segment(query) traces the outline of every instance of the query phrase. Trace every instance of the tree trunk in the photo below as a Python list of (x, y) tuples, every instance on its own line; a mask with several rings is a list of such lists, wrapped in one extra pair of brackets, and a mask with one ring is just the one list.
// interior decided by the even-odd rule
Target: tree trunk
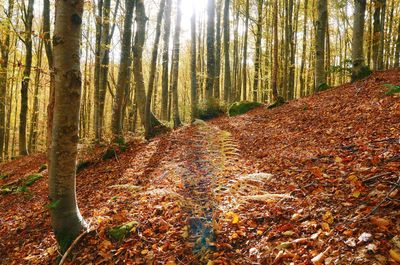
[(197, 116), (198, 92), (197, 94), (197, 65), (196, 58), (197, 54), (196, 37), (196, 10), (193, 6), (191, 21), (191, 68), (190, 72), (191, 78), (191, 120), (194, 121)]
[(29, 0), (27, 9), (25, 13), (25, 34), (24, 43), (26, 48), (25, 61), (25, 66), (24, 70), (22, 83), (21, 88), (21, 103), (20, 112), (19, 135), (19, 155), (23, 155), (23, 156), (28, 154), (27, 148), (26, 133), (27, 124), (28, 104), (28, 95), (32, 62), (32, 28), (33, 14), (34, 0)]
[(386, 5), (386, 0), (381, 0), (381, 17), (380, 22), (381, 20), (380, 27), (380, 34), (379, 45), (378, 64), (378, 68), (379, 70), (383, 70), (384, 68), (384, 53), (385, 29), (385, 25)]
[(365, 64), (363, 52), (364, 52), (363, 46), (364, 42), (364, 28), (365, 18), (366, 4), (366, 0), (355, 0), (355, 6), (353, 26), (352, 54), (352, 61), (353, 65), (352, 72), (352, 81), (355, 81), (359, 79), (364, 77), (363, 71), (365, 71)]
[(400, 20), (398, 21), (397, 34), (397, 39), (396, 46), (394, 67), (398, 68), (400, 64)]
[(374, 6), (375, 8), (373, 16), (373, 48), (372, 46), (373, 54), (373, 69), (375, 70), (379, 70), (379, 50), (381, 30), (381, 9), (382, 5), (381, 0), (374, 0)]
[(300, 96), (302, 97), (306, 95), (305, 78), (305, 74), (304, 72), (306, 59), (307, 55), (306, 56), (307, 44), (307, 29), (308, 9), (308, 0), (304, 0), (304, 5), (303, 30), (302, 56), (299, 77), (300, 75)]
[(261, 47), (262, 31), (263, 6), (263, 0), (258, 0), (257, 5), (258, 14), (258, 18), (256, 24), (256, 30), (257, 28), (256, 35), (255, 51), (254, 66), (254, 71), (253, 90), (253, 100), (255, 103), (258, 99), (259, 84), (260, 62)]
[(224, 22), (223, 20), (224, 28), (224, 59), (225, 61), (224, 65), (225, 69), (224, 70), (224, 98), (225, 102), (231, 102), (231, 90), (232, 88), (231, 81), (230, 54), (230, 23), (229, 19), (230, 17), (229, 13), (230, 9), (230, 0), (225, 0), (224, 11)]
[(317, 5), (318, 19), (316, 22), (316, 44), (315, 51), (316, 49), (315, 72), (315, 91), (321, 91), (327, 87), (326, 79), (325, 66), (325, 38), (327, 23), (327, 0), (317, 0)]
[(248, 44), (248, 40), (249, 20), (249, 15), (250, 17), (249, 10), (249, 0), (246, 0), (246, 6), (245, 17), (246, 15), (245, 24), (244, 42), (243, 55), (243, 64), (242, 68), (243, 74), (242, 80), (243, 84), (242, 88), (243, 96), (243, 100), (246, 101), (247, 99), (247, 58)]
[(161, 28), (162, 18), (164, 12), (165, 4), (166, 0), (161, 0), (160, 4), (159, 11), (157, 18), (157, 22), (155, 39), (152, 53), (149, 78), (147, 98), (146, 97), (145, 116), (145, 137), (148, 139), (152, 137), (154, 133), (151, 124), (151, 102), (153, 94), (154, 86), (155, 76), (157, 65), (158, 51), (161, 32)]
[(81, 215), (76, 203), (76, 164), (78, 139), (79, 114), (81, 91), (80, 54), (81, 27), (84, 0), (69, 0), (67, 1), (56, 1), (55, 24), (53, 46), (54, 44), (55, 88), (55, 98), (53, 128), (52, 146), (51, 155), (51, 167), (49, 179), (49, 191), (51, 218), (52, 226), (57, 240), (60, 246), (61, 253), (64, 253), (73, 241), (87, 226)]
[[(4, 42), (0, 42), (1, 61), (0, 66), (0, 162), (3, 161), (3, 154), (5, 149), (6, 133), (6, 125), (7, 121), (6, 116), (7, 110), (6, 106), (7, 104), (6, 99), (7, 95), (8, 77), (8, 69), (9, 53), (11, 38), (11, 32), (10, 25), (13, 12), (14, 8), (14, 0), (9, 0), (8, 3), (7, 20), (5, 27), (4, 32), (6, 36)], [(11, 110), (8, 111), (11, 112)]]
[(117, 85), (114, 100), (112, 120), (112, 124), (113, 140), (117, 142), (124, 140), (123, 135), (123, 110), (124, 100), (126, 97), (125, 93), (129, 85), (131, 72), (131, 57), (130, 59), (131, 53), (130, 53), (132, 34), (132, 24), (134, 4), (134, 0), (125, 0), (125, 8), (124, 29), (122, 39), (121, 49), (121, 53)]
[(214, 90), (213, 94), (215, 99), (220, 99), (220, 84), (221, 64), (221, 49), (222, 45), (221, 40), (221, 22), (222, 4), (222, 0), (217, 0), (217, 13), (216, 18), (217, 16), (216, 25), (216, 38), (215, 59), (215, 75), (214, 86)]
[(39, 96), (40, 80), (41, 74), (42, 58), (43, 44), (43, 40), (41, 39), (40, 38), (39, 42), (37, 54), (37, 61), (35, 77), (35, 81), (34, 98), (32, 114), (30, 122), (31, 124), (29, 138), (28, 147), (29, 153), (33, 153), (36, 152), (37, 147), (38, 129), (39, 107)]
[(206, 92), (206, 98), (208, 102), (213, 101), (213, 95), (216, 70), (215, 47), (215, 0), (208, 0), (207, 13), (208, 13), (207, 30), (207, 69)]
[(180, 52), (180, 41), (181, 21), (181, 17), (182, 17), (180, 5), (182, 0), (177, 0), (177, 16), (176, 20), (174, 38), (173, 43), (172, 66), (172, 78), (171, 82), (172, 82), (171, 88), (172, 94), (173, 116), (174, 128), (178, 128), (182, 125), (179, 114), (178, 95), (179, 62)]
[(163, 42), (164, 44), (162, 58), (162, 84), (161, 107), (161, 120), (168, 120), (168, 99), (169, 77), (169, 50), (170, 36), (171, 18), (172, 0), (166, 0), (165, 12), (164, 17), (164, 27)]
[(43, 5), (43, 33), (44, 45), (47, 59), (50, 73), (50, 81), (49, 100), (47, 108), (47, 121), (46, 144), (46, 156), (49, 170), (51, 162), (50, 158), (52, 135), (53, 115), (55, 96), (55, 77), (53, 55), (53, 50), (50, 31), (50, 0), (44, 0)]
[(279, 69), (278, 60), (278, 0), (275, 0), (274, 4), (273, 15), (273, 34), (274, 38), (273, 43), (273, 69), (272, 74), (271, 89), (273, 94), (273, 98), (275, 102), (278, 102), (279, 98), (278, 90), (277, 86), (278, 78), (278, 67)]
[(288, 100), (292, 100), (294, 98), (294, 94), (295, 74), (295, 44), (294, 37), (293, 18), (294, 2), (293, 0), (289, 0), (288, 13), (288, 31), (289, 40), (288, 38), (290, 51), (289, 58), (288, 89)]

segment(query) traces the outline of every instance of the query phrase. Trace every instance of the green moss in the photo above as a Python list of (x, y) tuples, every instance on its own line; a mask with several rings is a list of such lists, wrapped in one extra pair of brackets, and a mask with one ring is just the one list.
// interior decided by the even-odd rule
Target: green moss
[(0, 180), (3, 180), (9, 177), (9, 174), (5, 174), (3, 173), (1, 174), (0, 175)]
[(128, 235), (134, 227), (138, 225), (138, 222), (134, 221), (130, 222), (129, 222), (120, 226), (117, 226), (113, 228), (108, 231), (108, 234), (112, 239), (120, 241)]
[(41, 173), (47, 169), (47, 164), (42, 164), (39, 169), (38, 172), (39, 173)]
[(327, 83), (323, 83), (318, 86), (318, 90), (319, 92), (324, 91), (329, 89), (329, 85)]
[(87, 168), (91, 165), (92, 165), (92, 162), (90, 161), (82, 161), (78, 162), (76, 170), (77, 172), (78, 173)]
[(388, 89), (386, 93), (386, 95), (390, 96), (396, 94), (400, 93), (400, 86), (396, 86), (391, 84), (387, 84), (384, 86), (388, 88)]
[(116, 156), (116, 151), (114, 147), (109, 147), (104, 153), (102, 157), (103, 161), (109, 160), (115, 158)]
[(30, 175), (23, 180), (23, 186), (24, 186), (28, 187), (33, 185), (34, 184), (39, 180), (43, 178), (43, 176), (42, 175), (37, 173), (38, 174), (34, 174)]
[(275, 102), (269, 106), (268, 105), (268, 109), (271, 109), (279, 107), (285, 104), (285, 101), (283, 97), (281, 96), (279, 96), (276, 102)]
[(228, 115), (232, 117), (235, 116), (244, 114), (253, 109), (258, 107), (262, 106), (262, 104), (257, 102), (234, 102), (230, 107), (228, 111)]
[(221, 116), (225, 114), (226, 110), (225, 106), (220, 104), (218, 101), (213, 100), (211, 101), (206, 101), (198, 105), (196, 112), (199, 119), (204, 120), (208, 120)]

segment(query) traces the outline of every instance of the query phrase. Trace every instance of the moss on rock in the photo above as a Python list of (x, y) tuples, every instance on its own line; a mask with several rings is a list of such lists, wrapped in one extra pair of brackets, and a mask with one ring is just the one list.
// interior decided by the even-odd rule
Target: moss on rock
[(229, 107), (228, 114), (231, 117), (244, 114), (253, 109), (258, 107), (262, 106), (262, 104), (257, 102), (250, 102), (244, 101), (242, 102), (236, 102), (234, 103)]

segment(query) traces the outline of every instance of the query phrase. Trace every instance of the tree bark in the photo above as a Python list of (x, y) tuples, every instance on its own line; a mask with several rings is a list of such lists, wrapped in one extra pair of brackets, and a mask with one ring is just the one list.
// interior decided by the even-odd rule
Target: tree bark
[(25, 17), (24, 21), (25, 25), (25, 34), (24, 43), (26, 48), (25, 61), (25, 66), (24, 70), (22, 83), (21, 88), (21, 103), (20, 112), (19, 135), (19, 155), (23, 156), (28, 154), (26, 136), (27, 123), (28, 105), (28, 95), (30, 80), (32, 61), (32, 30), (33, 14), (34, 0), (29, 0), (27, 9), (25, 13)]
[(352, 72), (352, 81), (356, 81), (360, 78), (364, 77), (363, 73), (366, 69), (364, 57), (363, 53), (364, 51), (363, 47), (364, 41), (364, 28), (365, 18), (366, 4), (366, 0), (355, 0), (355, 6), (353, 26), (352, 54), (352, 61), (353, 65)]
[(217, 0), (216, 29), (216, 37), (215, 58), (215, 71), (214, 90), (213, 94), (215, 99), (220, 99), (220, 84), (221, 64), (221, 50), (222, 46), (221, 39), (221, 22), (222, 4), (222, 0)]
[(55, 85), (55, 98), (53, 128), (51, 159), (51, 167), (49, 179), (49, 197), (51, 202), (50, 206), (52, 226), (57, 240), (60, 246), (61, 253), (64, 253), (73, 241), (87, 226), (77, 206), (76, 195), (76, 164), (78, 139), (79, 116), (81, 89), (80, 54), (81, 27), (84, 0), (67, 0), (65, 1), (56, 1), (55, 24), (53, 43), (54, 47)]
[(255, 51), (254, 66), (254, 71), (253, 90), (253, 100), (255, 103), (258, 99), (259, 83), (260, 61), (261, 48), (262, 30), (263, 7), (263, 0), (258, 0), (257, 5), (258, 14), (258, 18), (256, 24), (256, 30), (257, 28), (256, 35)]
[(397, 40), (396, 45), (395, 58), (394, 67), (398, 68), (400, 64), (400, 21), (398, 22), (397, 31)]
[(208, 102), (213, 101), (213, 95), (215, 80), (216, 63), (215, 56), (215, 0), (208, 0), (207, 13), (208, 13), (207, 28), (207, 68), (206, 91), (206, 98)]
[(180, 41), (181, 21), (181, 17), (182, 17), (180, 5), (182, 0), (177, 0), (177, 15), (176, 19), (173, 45), (172, 66), (172, 81), (171, 88), (172, 94), (173, 116), (174, 128), (179, 128), (182, 124), (179, 114), (178, 93), (179, 62), (180, 54)]
[(223, 23), (224, 27), (224, 62), (225, 60), (224, 67), (225, 67), (224, 74), (224, 98), (225, 102), (231, 102), (232, 86), (231, 80), (230, 55), (230, 20), (229, 22), (230, 16), (230, 0), (225, 0), (224, 11), (224, 19)]
[[(8, 3), (7, 19), (5, 27), (4, 32), (6, 36), (4, 42), (0, 42), (1, 61), (0, 66), (0, 162), (3, 161), (3, 154), (5, 149), (7, 120), (6, 116), (7, 110), (7, 104), (6, 100), (7, 96), (8, 76), (8, 69), (9, 53), (11, 38), (11, 30), (10, 25), (12, 22), (11, 20), (14, 8), (14, 0), (9, 0)], [(11, 112), (11, 110), (8, 111)]]
[(317, 0), (317, 6), (318, 18), (316, 22), (316, 46), (315, 48), (316, 52), (315, 69), (315, 91), (320, 91), (327, 87), (326, 79), (325, 66), (325, 39), (327, 23), (327, 0)]
[(306, 95), (305, 78), (305, 74), (304, 72), (306, 59), (307, 55), (306, 56), (307, 44), (307, 29), (308, 9), (308, 0), (304, 0), (304, 4), (303, 31), (302, 56), (299, 76), (300, 78), (300, 96), (302, 97)]
[(191, 68), (190, 72), (191, 78), (191, 120), (194, 121), (197, 116), (198, 95), (197, 88), (197, 62), (196, 58), (197, 54), (196, 37), (196, 11), (194, 7), (193, 6), (191, 21)]
[(150, 65), (150, 70), (148, 88), (145, 110), (145, 137), (148, 139), (152, 137), (154, 133), (151, 124), (151, 102), (153, 95), (155, 76), (157, 65), (158, 51), (161, 32), (161, 28), (162, 18), (164, 12), (165, 4), (166, 0), (161, 0), (158, 14), (157, 19), (157, 23), (154, 43)]
[(116, 92), (114, 99), (113, 111), (112, 120), (112, 124), (113, 140), (117, 142), (124, 141), (123, 132), (123, 112), (124, 100), (127, 96), (125, 94), (130, 81), (131, 75), (131, 53), (130, 53), (132, 34), (132, 25), (134, 4), (134, 0), (125, 0), (125, 8), (124, 29), (122, 39), (121, 49), (121, 53), (118, 77)]
[(242, 68), (243, 74), (242, 82), (243, 82), (242, 88), (243, 96), (243, 100), (246, 101), (247, 99), (247, 62), (248, 44), (249, 16), (250, 16), (249, 11), (249, 0), (246, 0), (246, 5), (245, 10), (246, 8), (245, 15), (246, 19), (245, 20), (245, 28), (244, 39), (243, 58), (243, 64)]
[(162, 79), (161, 112), (161, 120), (168, 120), (168, 99), (169, 77), (169, 51), (171, 19), (172, 0), (166, 0), (165, 12), (164, 17), (164, 30), (163, 39), (164, 47), (163, 45), (162, 64)]
[(374, 5), (373, 24), (373, 42), (372, 46), (373, 56), (373, 69), (375, 70), (379, 70), (379, 48), (380, 44), (381, 26), (381, 14), (382, 0), (375, 0), (373, 1)]

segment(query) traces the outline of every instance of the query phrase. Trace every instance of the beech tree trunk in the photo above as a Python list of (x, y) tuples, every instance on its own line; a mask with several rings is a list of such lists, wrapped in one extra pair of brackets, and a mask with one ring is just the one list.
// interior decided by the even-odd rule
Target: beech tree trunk
[(242, 84), (243, 100), (246, 101), (247, 99), (247, 63), (248, 43), (248, 37), (249, 19), (249, 15), (250, 17), (249, 10), (249, 0), (246, 0), (245, 23), (244, 43), (243, 54), (243, 65), (242, 67), (243, 75), (242, 79), (243, 85)]
[(163, 45), (162, 64), (162, 78), (161, 113), (161, 120), (168, 120), (168, 99), (169, 77), (169, 46), (171, 21), (171, 17), (172, 1), (170, 0), (166, 0), (164, 19), (164, 30), (163, 39), (164, 47)]
[(315, 51), (316, 49), (315, 72), (315, 91), (320, 91), (324, 89), (327, 85), (326, 81), (325, 64), (325, 40), (327, 24), (327, 0), (317, 0), (317, 8), (318, 18), (316, 22), (316, 44)]
[(364, 51), (363, 47), (364, 41), (364, 28), (365, 18), (366, 4), (366, 0), (355, 0), (355, 6), (353, 26), (352, 54), (352, 61), (353, 65), (352, 72), (352, 81), (355, 81), (363, 77), (362, 71), (365, 71), (365, 62), (363, 53)]
[(373, 1), (374, 5), (373, 24), (373, 42), (372, 46), (373, 56), (372, 54), (373, 60), (373, 69), (375, 70), (379, 70), (379, 47), (380, 43), (381, 27), (381, 14), (382, 0), (375, 0)]
[(215, 77), (216, 66), (215, 53), (215, 0), (208, 0), (207, 13), (208, 13), (207, 28), (207, 68), (206, 91), (206, 98), (208, 102), (213, 101), (213, 96)]
[(182, 124), (179, 114), (178, 93), (179, 62), (180, 54), (180, 41), (181, 21), (181, 17), (182, 17), (180, 5), (182, 0), (177, 0), (177, 14), (175, 26), (175, 30), (173, 43), (172, 66), (172, 82), (171, 86), (172, 96), (172, 102), (173, 114), (174, 128), (179, 128)]
[(126, 98), (127, 86), (128, 88), (131, 76), (131, 52), (132, 26), (134, 4), (134, 0), (125, 0), (125, 8), (124, 29), (122, 39), (121, 49), (121, 53), (118, 77), (116, 92), (114, 99), (113, 111), (112, 120), (112, 129), (114, 141), (118, 142), (120, 141), (124, 141), (123, 132), (123, 111), (124, 101)]
[(60, 246), (61, 253), (64, 253), (73, 241), (87, 226), (77, 206), (76, 195), (76, 162), (77, 154), (79, 118), (81, 92), (80, 53), (81, 29), (84, 0), (66, 0), (64, 1), (56, 1), (55, 24), (53, 44), (54, 48), (55, 84), (55, 97), (51, 159), (51, 168), (49, 178), (49, 191), (51, 218), (52, 226), (57, 240)]
[(157, 24), (156, 28), (155, 39), (152, 53), (149, 79), (145, 110), (145, 137), (148, 139), (152, 137), (154, 133), (153, 132), (151, 124), (151, 102), (153, 95), (155, 76), (157, 65), (158, 51), (161, 32), (161, 28), (162, 18), (164, 11), (165, 4), (166, 0), (161, 0), (158, 14), (157, 19)]
[(400, 20), (398, 23), (397, 30), (398, 28), (397, 36), (396, 49), (395, 54), (395, 58), (394, 67), (398, 68), (400, 64)]
[(26, 50), (25, 59), (25, 66), (24, 70), (22, 83), (21, 88), (21, 104), (20, 111), (19, 134), (19, 155), (23, 156), (28, 154), (27, 145), (27, 141), (26, 137), (28, 106), (28, 95), (30, 80), (32, 61), (32, 32), (33, 14), (34, 0), (29, 0), (27, 9), (25, 11), (25, 16), (24, 20), (25, 26), (25, 35), (24, 42)]
[(308, 0), (304, 0), (304, 14), (303, 21), (304, 19), (303, 29), (303, 33), (302, 46), (303, 44), (302, 51), (302, 56), (299, 76), (300, 78), (300, 96), (302, 97), (306, 95), (305, 78), (305, 72), (304, 74), (305, 67), (305, 63), (307, 59), (306, 51), (307, 49), (307, 29), (308, 9)]
[(196, 11), (194, 7), (193, 6), (191, 21), (191, 68), (190, 72), (191, 76), (191, 120), (194, 121), (197, 116), (198, 95), (197, 88), (197, 62), (196, 58), (197, 54), (196, 37)]
[(224, 27), (224, 62), (225, 60), (224, 67), (225, 67), (224, 74), (224, 98), (225, 102), (231, 102), (232, 86), (231, 80), (230, 55), (230, 25), (229, 21), (230, 15), (229, 17), (230, 11), (230, 0), (225, 0), (224, 9), (224, 19), (223, 23)]
[(222, 46), (221, 37), (221, 22), (222, 4), (222, 0), (216, 0), (217, 2), (216, 26), (216, 37), (215, 58), (215, 75), (214, 86), (214, 90), (213, 94), (215, 99), (220, 99), (220, 84), (221, 64), (221, 50)]
[(256, 24), (256, 30), (257, 28), (256, 35), (255, 51), (254, 66), (254, 71), (253, 90), (253, 100), (255, 103), (258, 99), (259, 84), (260, 64), (261, 46), (262, 32), (262, 28), (263, 6), (263, 0), (258, 0), (257, 5), (258, 14), (258, 18)]
[(274, 101), (276, 102), (279, 100), (278, 87), (277, 89), (278, 75), (278, 66), (279, 68), (278, 61), (278, 10), (278, 0), (274, 0), (273, 15), (273, 65), (271, 87), (272, 92)]
[[(4, 42), (0, 41), (1, 62), (0, 65), (0, 162), (2, 161), (5, 154), (7, 145), (5, 145), (6, 139), (6, 130), (7, 120), (6, 116), (7, 110), (7, 103), (6, 99), (7, 95), (8, 77), (8, 69), (9, 53), (11, 38), (11, 30), (10, 26), (12, 15), (14, 8), (14, 0), (9, 0), (8, 3), (7, 20), (5, 27), (4, 32), (6, 36)], [(9, 111), (11, 114), (11, 108)]]

